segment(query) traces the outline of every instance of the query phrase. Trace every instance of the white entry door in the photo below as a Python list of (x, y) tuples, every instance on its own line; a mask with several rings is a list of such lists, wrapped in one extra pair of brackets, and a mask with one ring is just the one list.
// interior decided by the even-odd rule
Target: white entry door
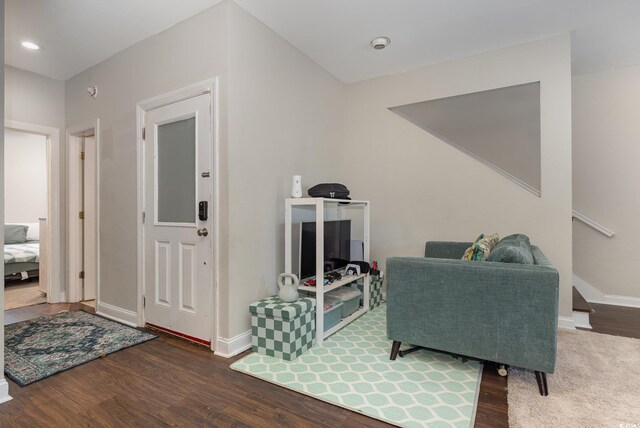
[(147, 111), (145, 115), (144, 150), (144, 211), (145, 319), (146, 323), (205, 344), (211, 343), (213, 282), (212, 275), (212, 182), (211, 159), (213, 139), (209, 95), (202, 95)]

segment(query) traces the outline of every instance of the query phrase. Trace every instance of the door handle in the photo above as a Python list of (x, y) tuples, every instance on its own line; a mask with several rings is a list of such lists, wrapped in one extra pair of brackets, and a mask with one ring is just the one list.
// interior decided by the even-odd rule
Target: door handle
[(208, 236), (208, 230), (205, 228), (201, 228), (203, 229), (198, 229), (197, 232), (198, 236), (204, 236), (204, 237)]

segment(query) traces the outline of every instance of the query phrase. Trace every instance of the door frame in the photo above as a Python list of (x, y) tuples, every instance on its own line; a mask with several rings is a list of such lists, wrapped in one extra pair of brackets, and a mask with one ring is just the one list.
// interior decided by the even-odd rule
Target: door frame
[(63, 270), (61, 254), (63, 249), (61, 240), (62, 234), (62, 211), (60, 201), (60, 174), (61, 170), (60, 161), (60, 130), (56, 128), (6, 119), (4, 123), (5, 130), (10, 129), (26, 133), (42, 135), (47, 138), (47, 203), (48, 239), (50, 251), (49, 257), (50, 265), (47, 274), (48, 278), (47, 303), (57, 303), (66, 301), (66, 291), (61, 288), (62, 282), (61, 274)]
[(95, 218), (95, 245), (88, 247), (90, 256), (95, 260), (96, 309), (98, 309), (100, 285), (100, 216), (99, 212), (100, 204), (100, 141), (99, 130), (100, 122), (98, 118), (94, 121), (87, 122), (67, 128), (66, 137), (68, 145), (67, 186), (68, 203), (67, 222), (68, 228), (67, 232), (68, 260), (67, 266), (68, 288), (68, 302), (79, 302), (83, 296), (82, 283), (77, 276), (78, 269), (77, 264), (78, 253), (84, 249), (79, 248), (77, 244), (77, 231), (74, 226), (78, 219), (76, 214), (79, 210), (79, 200), (76, 190), (78, 183), (78, 170), (80, 163), (77, 156), (79, 139), (92, 133), (95, 140), (95, 173), (96, 177), (95, 190), (96, 197)]
[(173, 91), (140, 101), (136, 105), (137, 181), (137, 298), (138, 327), (145, 326), (144, 306), (143, 301), (145, 280), (144, 233), (143, 220), (145, 188), (144, 159), (144, 146), (142, 130), (145, 125), (145, 113), (150, 110), (202, 95), (209, 95), (209, 112), (213, 128), (211, 132), (212, 142), (210, 162), (213, 170), (212, 197), (212, 232), (213, 236), (211, 241), (213, 258), (210, 269), (212, 269), (213, 288), (211, 295), (211, 351), (215, 350), (218, 335), (217, 324), (219, 295), (219, 247), (220, 243), (219, 202), (220, 189), (219, 170), (218, 97), (218, 78), (214, 77)]

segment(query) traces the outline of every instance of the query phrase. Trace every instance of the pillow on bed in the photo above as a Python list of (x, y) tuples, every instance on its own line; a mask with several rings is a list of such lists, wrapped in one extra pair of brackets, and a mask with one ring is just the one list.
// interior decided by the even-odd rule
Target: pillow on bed
[(5, 244), (14, 244), (23, 243), (27, 241), (27, 234), (28, 226), (24, 225), (11, 225), (5, 224), (4, 235)]
[(39, 223), (29, 223), (25, 225), (28, 226), (27, 235), (26, 237), (27, 241), (39, 241)]
[(26, 240), (27, 242), (34, 241), (39, 241), (39, 228), (40, 224), (38, 223), (7, 223), (6, 222), (5, 227), (8, 225), (20, 226), (24, 226), (28, 227), (26, 236)]

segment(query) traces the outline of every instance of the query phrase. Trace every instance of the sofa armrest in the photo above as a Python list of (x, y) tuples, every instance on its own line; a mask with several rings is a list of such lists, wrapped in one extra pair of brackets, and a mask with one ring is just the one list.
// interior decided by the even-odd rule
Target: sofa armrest
[(547, 266), (406, 257), (387, 258), (387, 296), (388, 334), (390, 339), (534, 370), (553, 373), (555, 366), (558, 312), (558, 273), (554, 268)]
[(465, 250), (471, 246), (472, 242), (461, 242), (439, 241), (428, 241), (425, 246), (425, 257), (445, 259), (461, 259), (464, 254)]
[(550, 262), (544, 254), (540, 249), (540, 248), (534, 245), (531, 246), (531, 251), (534, 258), (535, 262), (536, 265), (545, 266), (553, 268), (552, 264)]

